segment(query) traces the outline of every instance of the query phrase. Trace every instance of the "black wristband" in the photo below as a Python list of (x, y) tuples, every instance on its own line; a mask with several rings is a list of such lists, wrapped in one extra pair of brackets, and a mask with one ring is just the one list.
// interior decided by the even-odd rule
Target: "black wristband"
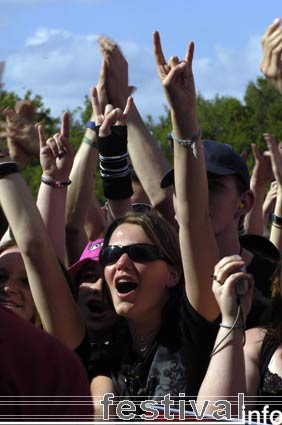
[(0, 179), (3, 178), (8, 175), (11, 174), (19, 172), (19, 170), (16, 162), (14, 161), (10, 161), (8, 162), (0, 163)]
[[(100, 172), (102, 179), (105, 198), (115, 200), (129, 198), (133, 193), (131, 181), (131, 173), (128, 164), (127, 157), (128, 159), (127, 146), (127, 126), (112, 126), (110, 135), (106, 137), (102, 137), (98, 136), (98, 141), (100, 164)], [(99, 133), (99, 126), (96, 130), (97, 136)]]
[(131, 179), (131, 175), (129, 174), (123, 177), (109, 178), (102, 178), (104, 194), (107, 199), (117, 200), (121, 199), (125, 199), (131, 197), (133, 193)]
[(280, 225), (281, 227), (282, 223), (282, 217), (277, 216), (274, 214), (272, 214), (271, 217), (272, 224), (273, 223), (277, 225)]
[[(119, 156), (127, 152), (127, 126), (111, 126), (111, 133), (109, 136), (103, 137), (98, 136), (98, 146), (100, 154), (105, 157), (110, 156), (110, 157)], [(96, 127), (96, 131), (99, 135), (99, 127)]]

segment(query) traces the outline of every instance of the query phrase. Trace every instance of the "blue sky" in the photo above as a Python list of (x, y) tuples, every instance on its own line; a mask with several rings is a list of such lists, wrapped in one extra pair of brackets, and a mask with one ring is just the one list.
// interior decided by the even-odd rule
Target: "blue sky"
[(150, 114), (156, 119), (163, 113), (165, 101), (156, 73), (152, 49), (152, 31), (160, 30), (164, 51), (167, 57), (174, 54), (182, 58), (186, 52), (187, 43), (191, 40), (195, 41), (194, 72), (197, 90), (206, 98), (213, 98), (215, 94), (235, 96), (242, 99), (248, 82), (260, 75), (259, 66), (261, 55), (261, 38), (267, 26), (277, 17), (282, 17), (282, 0), (269, 0), (265, 2), (257, 0), (119, 0), (0, 0), (1, 13), (0, 20), (0, 60), (6, 60), (4, 76), (5, 88), (23, 96), (27, 89), (42, 96), (46, 106), (50, 108), (54, 116), (60, 116), (64, 109), (83, 106), (84, 96), (89, 93), (89, 88), (97, 82), (101, 59), (96, 40), (98, 34), (105, 34), (114, 39), (121, 47), (128, 61), (130, 82), (138, 88), (134, 95), (135, 101), (142, 115)]

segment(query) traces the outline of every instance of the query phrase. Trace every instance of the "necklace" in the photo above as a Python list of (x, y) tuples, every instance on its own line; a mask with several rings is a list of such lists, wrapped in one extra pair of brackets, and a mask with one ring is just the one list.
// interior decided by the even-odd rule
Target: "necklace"
[(146, 353), (147, 349), (148, 351), (149, 345), (147, 341), (146, 341), (145, 337), (141, 336), (139, 339), (138, 343), (136, 344), (137, 346), (137, 350), (142, 354)]
[(134, 344), (134, 348), (136, 352), (143, 356), (146, 354), (151, 347), (155, 338), (159, 331), (160, 327), (160, 325), (158, 325), (155, 329), (151, 330), (147, 335), (142, 335), (137, 337)]

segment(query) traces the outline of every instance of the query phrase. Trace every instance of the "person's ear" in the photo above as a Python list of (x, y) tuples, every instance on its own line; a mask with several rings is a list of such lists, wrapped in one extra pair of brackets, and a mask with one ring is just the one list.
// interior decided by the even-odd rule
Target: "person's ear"
[(252, 191), (251, 190), (244, 192), (244, 193), (241, 197), (236, 213), (236, 217), (238, 218), (243, 217), (250, 211), (253, 205), (254, 201), (254, 195)]
[(172, 287), (176, 285), (179, 281), (181, 276), (181, 272), (174, 267), (171, 267), (171, 268), (167, 284), (168, 287)]

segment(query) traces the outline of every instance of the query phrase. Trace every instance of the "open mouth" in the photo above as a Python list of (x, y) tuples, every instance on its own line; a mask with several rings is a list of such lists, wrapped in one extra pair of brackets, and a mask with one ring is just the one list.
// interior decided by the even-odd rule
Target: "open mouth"
[(107, 308), (103, 302), (94, 300), (91, 300), (87, 302), (87, 306), (91, 313), (99, 314), (103, 314)]
[(118, 293), (122, 294), (126, 294), (130, 293), (130, 292), (135, 290), (138, 286), (138, 284), (137, 283), (125, 280), (119, 280), (116, 285), (116, 290), (117, 288)]

